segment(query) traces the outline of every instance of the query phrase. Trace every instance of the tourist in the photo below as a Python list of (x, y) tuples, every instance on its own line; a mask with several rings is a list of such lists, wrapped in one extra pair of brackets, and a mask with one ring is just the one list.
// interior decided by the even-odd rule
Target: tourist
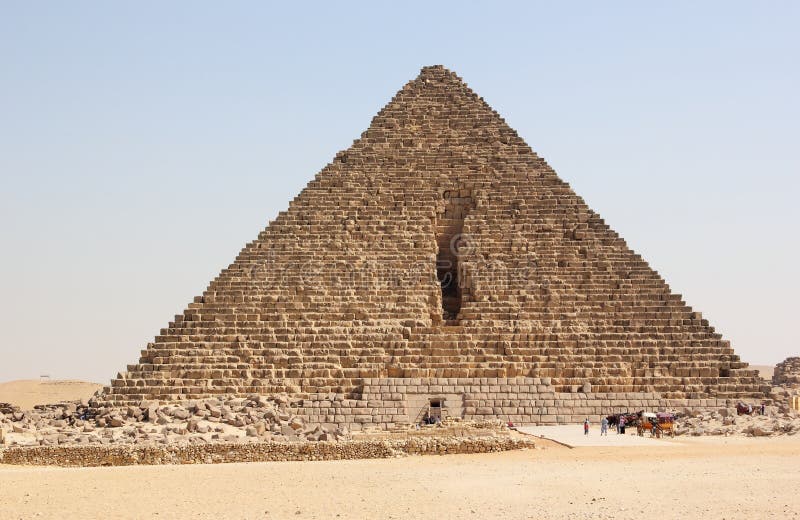
[(620, 416), (619, 423), (619, 433), (624, 434), (625, 434), (625, 418), (624, 416)]
[(761, 415), (764, 416), (765, 414), (765, 405), (763, 402), (761, 405)]
[(589, 431), (589, 423), (588, 416), (583, 423), (584, 435), (588, 435)]
[(604, 416), (601, 420), (601, 431), (600, 435), (602, 436), (603, 435), (607, 436), (608, 425), (608, 421), (607, 417)]

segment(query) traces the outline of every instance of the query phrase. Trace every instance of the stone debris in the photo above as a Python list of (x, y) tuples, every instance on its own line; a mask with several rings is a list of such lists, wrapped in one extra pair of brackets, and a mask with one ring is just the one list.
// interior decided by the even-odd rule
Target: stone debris
[(75, 402), (68, 402), (38, 406), (33, 411), (24, 411), (10, 405), (0, 408), (0, 436), (5, 446), (35, 446), (106, 445), (165, 445), (181, 443), (255, 442), (272, 440), (285, 442), (336, 441), (348, 438), (348, 430), (333, 424), (308, 424), (304, 418), (296, 415), (294, 410), (302, 401), (282, 395), (271, 397), (253, 395), (246, 397), (223, 397), (161, 404), (153, 401), (143, 401), (136, 405), (117, 407)]
[(251, 395), (245, 398), (232, 396), (163, 404), (148, 400), (122, 408), (88, 403), (67, 402), (38, 406), (27, 412), (9, 404), (0, 415), (0, 463), (75, 466), (208, 463), (258, 461), (327, 460), (392, 457), (405, 455), (478, 453), (535, 447), (533, 440), (514, 436), (501, 420), (472, 422), (447, 420), (442, 424), (389, 432), (378, 429), (369, 429), (353, 434), (334, 424), (310, 424), (294, 413), (302, 400), (284, 395), (266, 396)]
[(766, 407), (765, 415), (760, 415), (760, 407), (755, 407), (752, 415), (738, 415), (736, 408), (721, 409), (717, 411), (695, 412), (690, 412), (680, 415), (675, 426), (675, 435), (701, 436), (705, 435), (716, 436), (736, 436), (761, 437), (787, 435), (794, 435), (800, 432), (800, 414), (786, 406), (786, 401), (776, 401)]

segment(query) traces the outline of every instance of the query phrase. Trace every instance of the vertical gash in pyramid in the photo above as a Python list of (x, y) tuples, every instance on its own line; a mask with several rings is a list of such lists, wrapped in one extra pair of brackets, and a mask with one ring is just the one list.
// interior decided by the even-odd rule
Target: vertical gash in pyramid
[(629, 408), (723, 405), (720, 401), (762, 395), (764, 385), (714, 329), (662, 280), (490, 107), (449, 70), (434, 65), (403, 87), (354, 144), (339, 154), (259, 236), (142, 352), (140, 362), (118, 376), (104, 393), (107, 401), (123, 403), (147, 399), (191, 399), (214, 395), (288, 392), (300, 396), (313, 421), (388, 427), (413, 421), (431, 402), (442, 403), (448, 414), (468, 418), (499, 416), (521, 422), (553, 422)]

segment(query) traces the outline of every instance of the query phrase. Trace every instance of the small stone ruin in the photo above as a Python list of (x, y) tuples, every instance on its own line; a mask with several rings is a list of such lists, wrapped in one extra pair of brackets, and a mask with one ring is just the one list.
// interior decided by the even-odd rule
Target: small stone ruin
[(793, 388), (800, 388), (800, 357), (790, 357), (776, 365), (772, 379), (773, 385), (778, 385)]

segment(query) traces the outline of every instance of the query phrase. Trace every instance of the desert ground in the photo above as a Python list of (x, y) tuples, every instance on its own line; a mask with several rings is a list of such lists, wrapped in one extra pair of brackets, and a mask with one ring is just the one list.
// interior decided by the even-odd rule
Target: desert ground
[(538, 449), (494, 454), (411, 457), (379, 460), (257, 463), (178, 466), (143, 466), (66, 469), (62, 468), (0, 466), (0, 518), (262, 518), (354, 519), (373, 518), (501, 518), (505, 519), (578, 518), (681, 518), (729, 519), (800, 518), (800, 437), (772, 438), (680, 438), (667, 446), (593, 447), (567, 448), (544, 440)]
[[(567, 519), (688, 518), (723, 519), (800, 518), (800, 436), (761, 438), (725, 437), (681, 437), (671, 440), (630, 439), (622, 442), (612, 434), (607, 438), (583, 439), (577, 424), (564, 437), (578, 447), (572, 449), (547, 440), (537, 440), (537, 449), (481, 455), (413, 456), (391, 459), (311, 462), (274, 462), (206, 465), (81, 468), (32, 467), (0, 465), (0, 519), (55, 518), (233, 518), (359, 519), (364, 518), (442, 518)], [(0, 400), (28, 407), (45, 402), (89, 397), (100, 385), (65, 381), (18, 381), (0, 384)]]
[(8, 403), (19, 406), (24, 409), (30, 409), (39, 404), (45, 404), (63, 401), (78, 400), (91, 397), (102, 385), (83, 381), (65, 380), (45, 380), (20, 380), (0, 383), (0, 402)]

